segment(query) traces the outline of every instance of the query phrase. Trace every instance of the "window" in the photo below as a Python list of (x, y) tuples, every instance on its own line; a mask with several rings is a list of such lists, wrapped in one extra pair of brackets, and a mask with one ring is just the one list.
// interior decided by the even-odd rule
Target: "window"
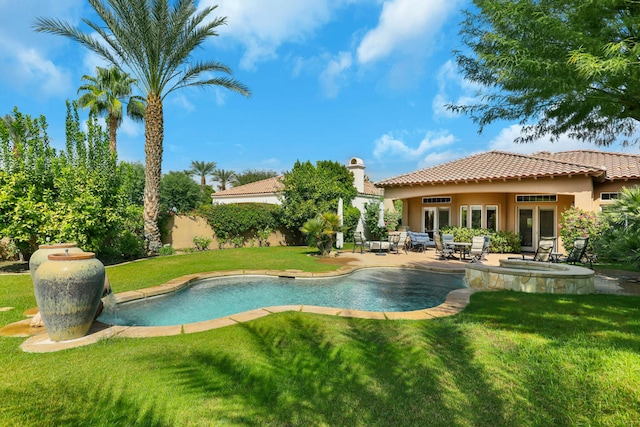
[(621, 193), (615, 192), (604, 192), (600, 193), (600, 198), (602, 201), (606, 201), (615, 200), (619, 198), (620, 194)]
[(487, 205), (486, 208), (486, 228), (491, 230), (498, 231), (498, 207), (493, 205)]
[(516, 195), (516, 202), (557, 202), (557, 195), (553, 194), (548, 194), (546, 195)]
[(425, 197), (421, 200), (423, 204), (447, 204), (451, 203), (451, 197)]
[(450, 225), (450, 221), (449, 208), (438, 208), (438, 229), (444, 227), (448, 226)]
[(471, 228), (477, 229), (482, 228), (482, 206), (471, 206)]
[(468, 207), (466, 206), (460, 206), (460, 227), (468, 227)]

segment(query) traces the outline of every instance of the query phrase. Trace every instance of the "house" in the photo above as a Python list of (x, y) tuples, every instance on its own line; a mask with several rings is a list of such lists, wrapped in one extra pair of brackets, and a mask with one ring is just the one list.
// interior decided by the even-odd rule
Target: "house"
[[(279, 176), (232, 188), (212, 194), (212, 199), (213, 203), (257, 203), (280, 204), (283, 190), (282, 176)], [(382, 199), (384, 192), (381, 188), (377, 188), (374, 184), (365, 179), (365, 175), (364, 171), (366, 168), (361, 158), (353, 157), (346, 166), (354, 176), (354, 186), (358, 193), (352, 202), (352, 206), (357, 207), (363, 214), (366, 203), (378, 202)], [(357, 227), (356, 231), (363, 231), (363, 222), (361, 218)]]
[(573, 206), (589, 211), (600, 211), (602, 207), (616, 199), (622, 187), (629, 187), (640, 183), (640, 156), (627, 154), (589, 150), (557, 152), (540, 152), (529, 155), (498, 151), (482, 153), (380, 181), (375, 185), (385, 190), (385, 203), (390, 208), (394, 200), (401, 200), (403, 207), (402, 223), (414, 229), (432, 234), (441, 227), (450, 225), (476, 228), (481, 227), (502, 231), (511, 231), (521, 235), (522, 250), (535, 250), (540, 236), (556, 236), (562, 212)]

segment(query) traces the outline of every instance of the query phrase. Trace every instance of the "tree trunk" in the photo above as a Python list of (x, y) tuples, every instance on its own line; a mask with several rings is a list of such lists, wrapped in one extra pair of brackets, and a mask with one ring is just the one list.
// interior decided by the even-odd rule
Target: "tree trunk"
[(147, 98), (147, 103), (145, 117), (145, 178), (144, 201), (144, 210), (143, 214), (144, 222), (144, 234), (146, 243), (146, 247), (149, 254), (155, 254), (162, 246), (161, 238), (157, 220), (159, 212), (159, 194), (161, 175), (161, 167), (163, 148), (163, 108), (161, 99), (155, 94), (149, 94)]
[(114, 114), (109, 114), (109, 129), (110, 145), (110, 149), (111, 153), (116, 153), (116, 133), (118, 124), (117, 123), (117, 118)]

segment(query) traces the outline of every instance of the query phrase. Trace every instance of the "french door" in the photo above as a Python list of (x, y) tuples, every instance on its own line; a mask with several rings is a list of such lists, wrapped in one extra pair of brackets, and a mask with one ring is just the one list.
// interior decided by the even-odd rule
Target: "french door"
[(534, 251), (541, 236), (548, 237), (556, 237), (555, 214), (555, 208), (551, 207), (522, 207), (518, 209), (518, 232), (521, 237), (521, 250), (528, 251)]

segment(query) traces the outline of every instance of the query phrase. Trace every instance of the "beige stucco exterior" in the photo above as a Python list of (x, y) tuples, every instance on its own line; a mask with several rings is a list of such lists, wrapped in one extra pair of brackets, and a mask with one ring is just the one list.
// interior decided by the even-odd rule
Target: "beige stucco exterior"
[[(472, 208), (481, 209), (483, 226), (487, 226), (487, 208), (497, 207), (497, 230), (519, 233), (519, 211), (523, 209), (531, 209), (534, 215), (534, 249), (541, 233), (539, 221), (535, 217), (541, 211), (553, 211), (553, 231), (559, 242), (558, 250), (562, 251), (562, 243), (557, 232), (557, 228), (563, 212), (573, 206), (589, 211), (599, 212), (602, 206), (612, 202), (600, 200), (601, 192), (619, 193), (622, 187), (640, 184), (640, 180), (627, 180), (599, 182), (589, 175), (565, 177), (551, 177), (470, 182), (424, 184), (422, 185), (385, 187), (385, 205), (392, 209), (394, 200), (401, 200), (403, 204), (403, 212), (402, 225), (408, 225), (412, 230), (425, 231), (425, 209), (430, 208), (449, 210), (449, 224), (439, 224), (438, 228), (445, 225), (461, 226), (461, 207), (466, 206), (469, 213)], [(517, 195), (554, 195), (557, 200), (553, 202), (516, 202)], [(450, 198), (450, 203), (423, 203), (423, 198), (443, 197)]]

